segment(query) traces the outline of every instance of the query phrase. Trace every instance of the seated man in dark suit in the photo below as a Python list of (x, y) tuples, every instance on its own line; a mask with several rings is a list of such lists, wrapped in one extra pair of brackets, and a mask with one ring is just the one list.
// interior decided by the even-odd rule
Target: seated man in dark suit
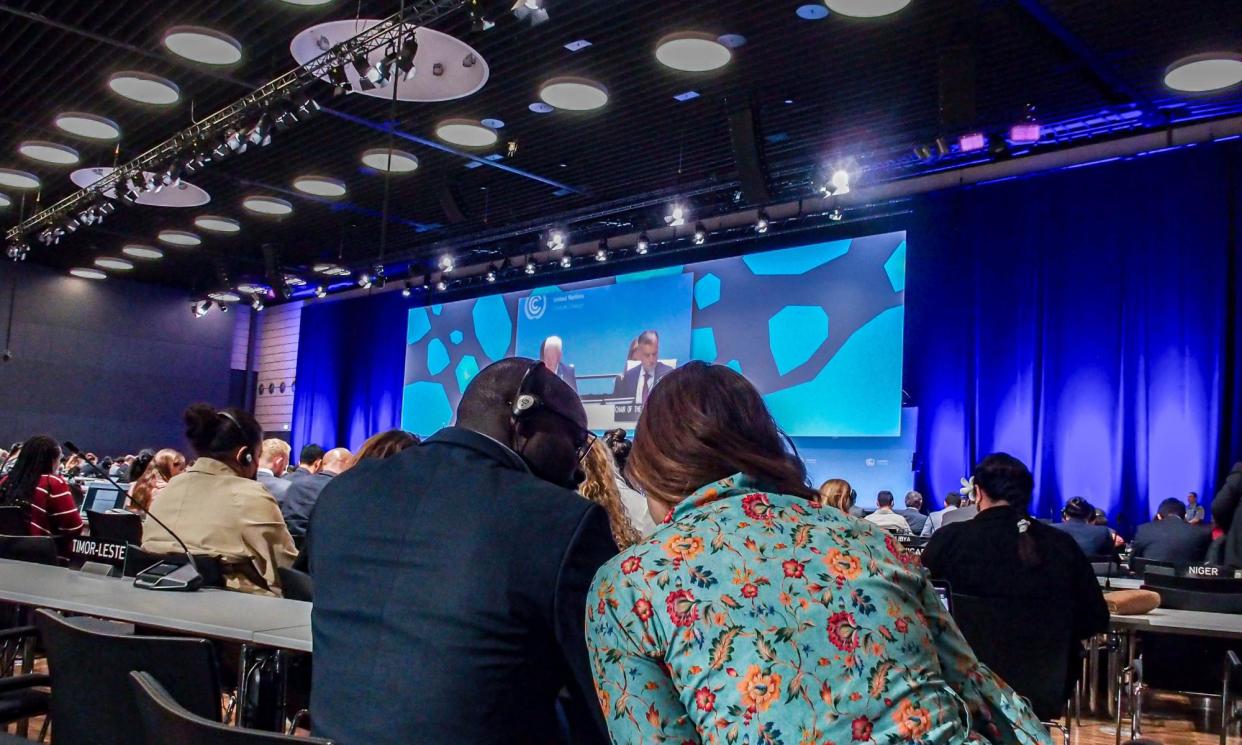
[(1139, 526), (1132, 544), (1133, 557), (1173, 564), (1194, 564), (1203, 562), (1211, 541), (1211, 531), (1205, 527), (1189, 525), (1185, 521), (1185, 505), (1175, 497), (1161, 501), (1154, 521)]
[(659, 334), (653, 330), (648, 330), (639, 335), (635, 355), (639, 363), (628, 370), (620, 377), (614, 387), (613, 396), (617, 398), (632, 398), (636, 404), (642, 404), (652, 388), (667, 374), (674, 369), (670, 366), (659, 361)]
[(541, 343), (540, 350), (540, 359), (550, 371), (577, 392), (575, 366), (563, 362), (563, 340), (557, 336), (550, 336)]
[(320, 445), (312, 443), (304, 446), (300, 452), (299, 460), (296, 469), (287, 474), (282, 477), (291, 482), (295, 482), (319, 472), (325, 452)]
[(293, 480), (280, 503), (281, 510), (290, 534), (296, 538), (303, 538), (307, 533), (310, 517), (321, 493), (332, 479), (349, 469), (354, 462), (350, 450), (343, 448), (336, 448), (324, 454), (319, 467), (315, 473), (299, 477)]
[(1052, 526), (1070, 535), (1088, 557), (1113, 557), (1116, 551), (1112, 531), (1106, 526), (1093, 524), (1094, 508), (1084, 497), (1074, 497), (1065, 506), (1062, 513), (1062, 522)]
[(572, 743), (607, 743), (602, 715), (594, 690), (585, 643), (585, 612), (590, 584), (597, 569), (616, 553), (606, 512), (572, 490), (583, 477), (581, 460), (593, 442), (579, 397), (539, 361), (505, 359), (479, 372), (465, 392), (457, 411), (457, 424), (390, 458), (366, 460), (331, 483), (322, 493), (312, 519), (310, 565), (316, 583), (313, 622), (315, 657), (312, 702), (314, 733), (345, 745), (401, 743), (538, 744), (564, 742), (557, 709), (559, 692)]
[(921, 535), (927, 521), (928, 517), (921, 512), (923, 504), (923, 495), (917, 491), (909, 491), (904, 498), (905, 508), (894, 512), (906, 519), (911, 531), (915, 535)]

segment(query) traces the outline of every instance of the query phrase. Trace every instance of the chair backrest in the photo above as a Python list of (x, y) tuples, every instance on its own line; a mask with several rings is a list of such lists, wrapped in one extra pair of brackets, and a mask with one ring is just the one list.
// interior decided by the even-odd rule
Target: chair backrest
[(1242, 613), (1242, 579), (1168, 575), (1149, 571), (1144, 576), (1143, 588), (1157, 592), (1161, 598), (1161, 607), (1170, 609), (1226, 613)]
[(46, 650), (49, 671), (54, 681), (50, 711), (56, 728), (54, 740), (59, 745), (142, 745), (144, 741), (138, 722), (139, 713), (128, 677), (130, 671), (141, 670), (157, 675), (183, 705), (206, 719), (220, 720), (220, 688), (215, 655), (211, 642), (204, 639), (143, 636), (105, 633), (41, 608), (35, 612), (35, 622)]
[(50, 565), (55, 566), (60, 564), (55, 540), (49, 536), (0, 535), (0, 558)]
[(285, 599), (313, 602), (314, 586), (312, 577), (307, 573), (291, 568), (278, 568), (277, 572), (281, 585), (282, 594)]
[(29, 523), (25, 508), (19, 505), (0, 506), (0, 535), (15, 536), (24, 536), (29, 535)]
[(1079, 666), (1069, 664), (1082, 647), (1074, 638), (1070, 603), (1041, 602), (1026, 598), (985, 598), (954, 593), (952, 597), (952, 615), (980, 661), (999, 675), (1019, 694), (1029, 700), (1036, 714), (1045, 722), (1061, 717), (1073, 686), (1073, 674)]
[(1130, 571), (1136, 575), (1141, 576), (1150, 573), (1158, 573), (1171, 575), (1175, 573), (1175, 565), (1169, 562), (1155, 561), (1142, 558), (1132, 558), (1130, 562)]
[(110, 512), (101, 512), (87, 511), (87, 518), (91, 536), (105, 540), (128, 544), (140, 545), (142, 541), (143, 528), (142, 519), (139, 514), (126, 511)]
[(174, 696), (170, 695), (157, 677), (145, 672), (132, 672), (129, 676), (141, 719), (142, 728), (145, 732), (147, 745), (164, 745), (171, 742), (180, 745), (260, 745), (271, 744), (332, 745), (332, 741), (313, 737), (293, 737), (277, 733), (227, 726), (213, 720), (201, 717), (182, 707)]
[[(138, 545), (128, 544), (126, 552), (123, 576), (132, 578), (144, 570), (160, 562), (165, 561), (179, 565), (185, 564), (188, 560), (184, 554), (160, 554), (143, 551)], [(215, 556), (194, 554), (195, 565), (204, 580), (203, 587), (226, 588), (224, 569), (221, 560)]]

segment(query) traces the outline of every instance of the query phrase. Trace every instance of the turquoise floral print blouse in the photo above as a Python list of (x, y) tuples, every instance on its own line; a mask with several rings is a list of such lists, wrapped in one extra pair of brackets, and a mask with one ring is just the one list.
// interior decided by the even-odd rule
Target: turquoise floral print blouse
[(704, 487), (678, 505), (669, 519), (651, 537), (617, 556), (597, 572), (587, 606), (588, 644), (598, 696), (614, 743), (704, 743), (786, 745), (865, 743), (960, 743), (979, 739), (999, 743), (1052, 743), (1027, 705), (1004, 683), (978, 661), (941, 604), (920, 566), (889, 536), (868, 523), (797, 497), (764, 492), (740, 474)]

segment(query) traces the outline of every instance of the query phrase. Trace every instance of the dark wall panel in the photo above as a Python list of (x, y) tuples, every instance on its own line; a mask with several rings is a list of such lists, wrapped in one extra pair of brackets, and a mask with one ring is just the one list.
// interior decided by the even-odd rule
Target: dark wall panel
[(200, 400), (222, 405), (228, 402), (233, 315), (214, 311), (203, 318), (193, 319), (184, 292), (117, 279), (99, 282), (71, 278), (39, 267), (0, 263), (0, 336), (8, 331), (12, 311), (11, 361), (0, 363), (0, 445), (41, 433), (75, 441), (80, 447), (111, 454), (134, 451), (140, 447), (185, 447), (180, 415), (185, 405)]

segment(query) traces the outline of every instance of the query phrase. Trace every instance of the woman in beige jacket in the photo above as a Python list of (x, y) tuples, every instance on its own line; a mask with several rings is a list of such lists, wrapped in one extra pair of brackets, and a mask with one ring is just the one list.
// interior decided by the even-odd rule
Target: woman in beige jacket
[[(207, 404), (195, 404), (185, 411), (186, 434), (198, 457), (192, 467), (170, 480), (150, 509), (153, 515), (178, 534), (192, 553), (216, 556), (222, 560), (229, 588), (259, 594), (280, 595), (277, 567), (289, 567), (298, 554), (275, 499), (255, 480), (262, 430), (249, 413), (233, 408), (218, 410)], [(176, 540), (154, 521), (146, 521), (142, 549), (154, 553), (180, 553)]]

